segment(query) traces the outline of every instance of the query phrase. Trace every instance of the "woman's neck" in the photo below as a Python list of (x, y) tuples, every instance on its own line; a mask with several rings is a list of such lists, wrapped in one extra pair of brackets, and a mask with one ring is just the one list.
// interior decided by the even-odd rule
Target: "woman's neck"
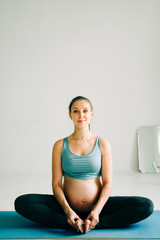
[(76, 128), (73, 133), (72, 135), (74, 139), (82, 141), (84, 140), (88, 140), (93, 134), (91, 133), (89, 129), (81, 129), (77, 128), (79, 129)]

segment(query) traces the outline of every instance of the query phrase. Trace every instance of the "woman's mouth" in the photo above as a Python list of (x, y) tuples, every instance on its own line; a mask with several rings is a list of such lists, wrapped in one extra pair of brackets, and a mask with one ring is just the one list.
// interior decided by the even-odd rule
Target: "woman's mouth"
[(78, 120), (79, 123), (80, 121), (80, 123), (86, 120)]

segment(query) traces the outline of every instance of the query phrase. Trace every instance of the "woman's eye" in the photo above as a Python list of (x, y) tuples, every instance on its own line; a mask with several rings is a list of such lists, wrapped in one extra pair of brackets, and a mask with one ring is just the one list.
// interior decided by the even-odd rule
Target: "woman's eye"
[(77, 113), (77, 110), (74, 110), (73, 113)]
[(88, 112), (88, 110), (84, 110), (84, 112)]

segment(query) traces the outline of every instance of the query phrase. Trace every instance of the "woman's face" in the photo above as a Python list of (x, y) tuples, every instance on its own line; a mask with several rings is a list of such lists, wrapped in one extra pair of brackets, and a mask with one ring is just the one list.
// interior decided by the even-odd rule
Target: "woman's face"
[(89, 102), (85, 100), (77, 100), (77, 101), (73, 103), (71, 110), (71, 114), (70, 112), (69, 115), (73, 122), (76, 127), (81, 128), (88, 126), (86, 127), (88, 127), (91, 120), (93, 116), (93, 111)]

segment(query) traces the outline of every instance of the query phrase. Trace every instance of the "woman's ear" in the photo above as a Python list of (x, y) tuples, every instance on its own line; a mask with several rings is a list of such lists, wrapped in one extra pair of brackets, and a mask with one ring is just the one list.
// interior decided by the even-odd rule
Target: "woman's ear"
[(69, 111), (69, 116), (72, 121), (72, 117), (70, 112)]
[(94, 113), (93, 108), (91, 111), (91, 119), (93, 117)]

